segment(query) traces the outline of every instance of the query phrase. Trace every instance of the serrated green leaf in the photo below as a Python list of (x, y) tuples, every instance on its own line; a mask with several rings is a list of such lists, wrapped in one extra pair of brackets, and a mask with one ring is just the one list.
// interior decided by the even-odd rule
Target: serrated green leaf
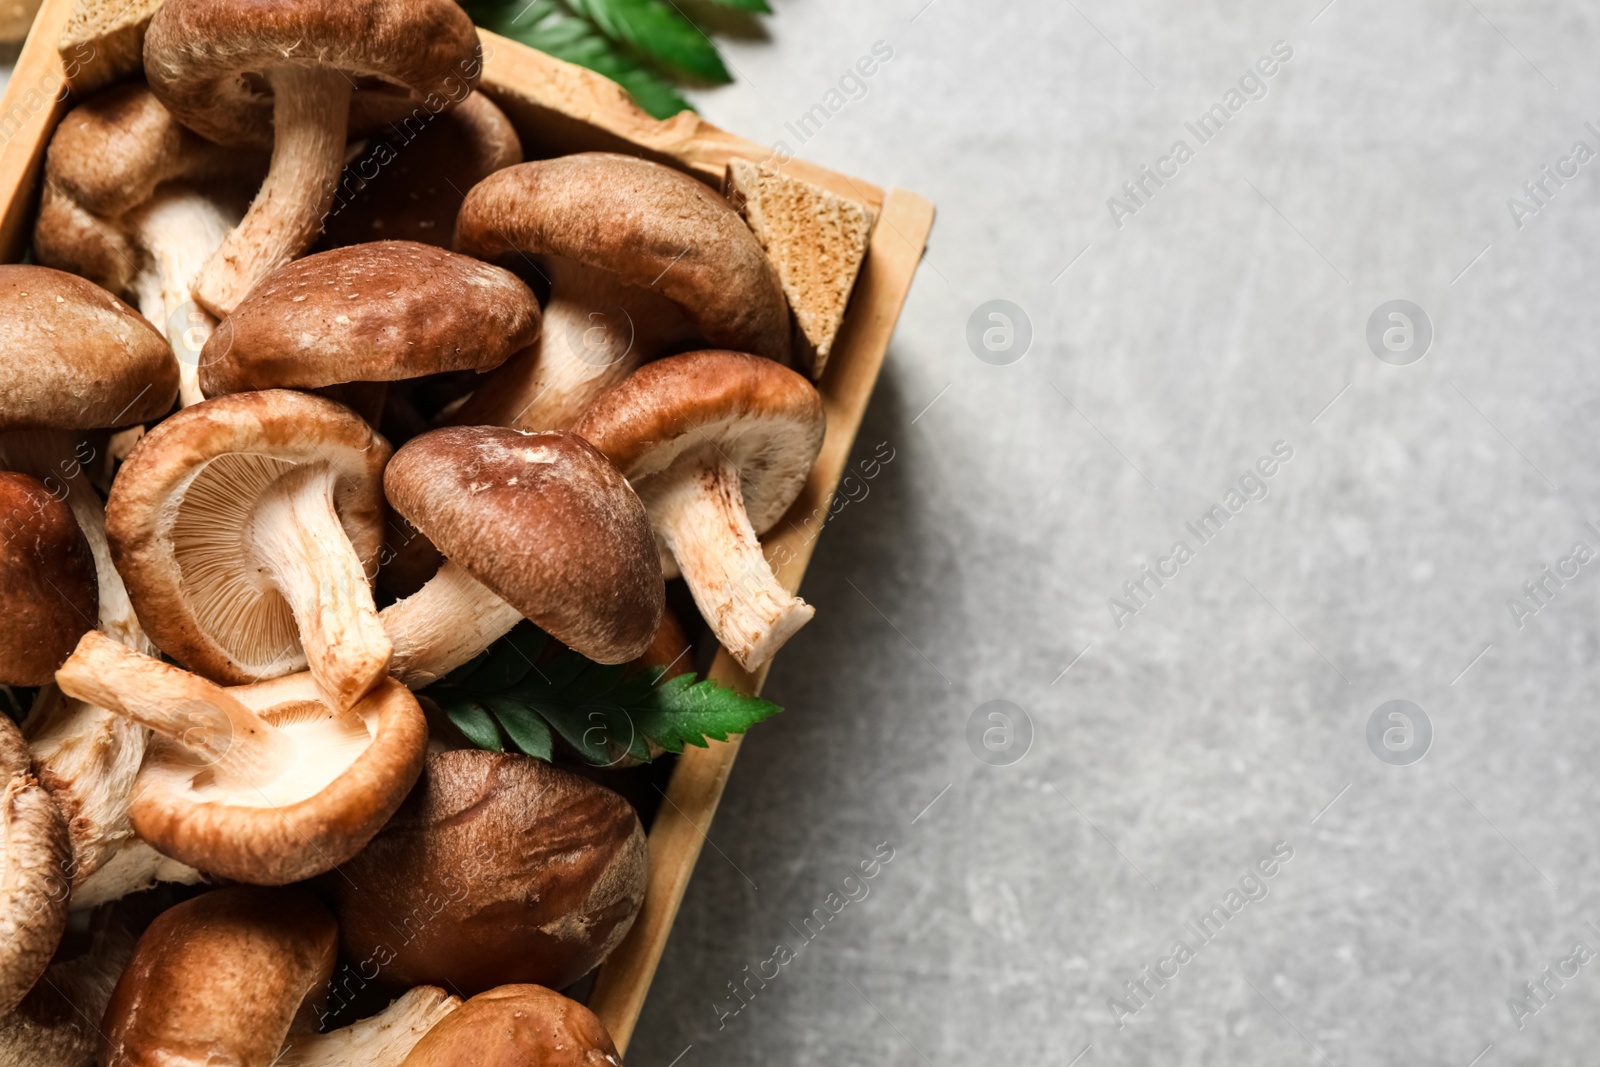
[[(514, 672), (487, 665), (509, 662), (511, 656), (542, 647), (543, 635), (526, 622), (490, 649), (480, 661), (462, 668), (426, 690), (456, 721), (458, 709), (468, 724), (461, 727), (479, 747), (498, 747), (502, 728), (515, 746), (530, 755), (550, 759), (552, 730), (585, 760), (598, 766), (612, 765), (625, 755), (648, 762), (652, 745), (677, 754), (687, 744), (705, 747), (708, 737), (723, 741), (782, 710), (772, 703), (738, 693), (710, 680), (698, 681), (691, 672), (663, 682), (664, 668), (635, 670), (625, 665), (599, 665), (570, 650), (509, 682)], [(500, 727), (486, 730), (483, 721), (491, 712)]]
[(653, 706), (633, 714), (635, 725), (654, 742), (669, 752), (680, 753), (686, 743), (706, 748), (706, 737), (724, 741), (731, 735), (744, 733), (752, 726), (781, 711), (781, 707), (756, 697), (746, 696), (708, 679), (696, 682), (692, 673), (671, 679), (655, 688)]
[(504, 751), (499, 732), (493, 717), (479, 704), (469, 699), (441, 705), (451, 722), (477, 747), (494, 751)]
[(574, 12), (588, 19), (607, 37), (633, 47), (684, 73), (715, 83), (726, 83), (732, 80), (715, 46), (704, 32), (662, 0), (564, 0)]
[(501, 727), (519, 750), (525, 754), (548, 762), (552, 760), (553, 741), (548, 725), (531, 709), (515, 701), (502, 698), (487, 698), (485, 702), (498, 721)]

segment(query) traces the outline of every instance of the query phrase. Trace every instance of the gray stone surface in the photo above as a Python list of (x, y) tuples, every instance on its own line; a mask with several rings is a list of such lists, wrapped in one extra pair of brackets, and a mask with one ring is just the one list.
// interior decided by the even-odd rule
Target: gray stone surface
[[(697, 98), (727, 128), (937, 201), (940, 217), (856, 453), (865, 458), (883, 441), (895, 456), (824, 534), (805, 589), (819, 616), (779, 659), (768, 692), (790, 710), (748, 738), (647, 1007), (629, 1063), (640, 1065), (1037, 1062), (1061, 1064), (1458, 1064), (1560, 1064), (1593, 1062), (1600, 1031), (1600, 962), (1590, 961), (1519, 1025), (1506, 1001), (1583, 945), (1600, 952), (1593, 827), (1598, 563), (1589, 563), (1519, 628), (1507, 603), (1580, 542), (1600, 551), (1600, 475), (1594, 462), (1600, 161), (1586, 166), (1518, 229), (1506, 201), (1580, 139), (1600, 151), (1594, 5), (1492, 2), (1177, 3), (794, 0), (768, 23), (772, 37), (731, 47), (739, 84)], [(998, 698), (1025, 708), (1036, 734), (1025, 759), (1006, 767), (979, 762), (965, 740), (973, 709)], [(1423, 307), (1436, 332), (1425, 358), (1403, 367), (1378, 360), (1365, 341), (1369, 314), (1396, 297)], [(1032, 348), (1008, 367), (980, 362), (964, 339), (972, 311), (994, 297), (1014, 301), (1032, 321)], [(1419, 704), (1435, 731), (1427, 758), (1406, 767), (1381, 762), (1366, 743), (1368, 717), (1391, 698)], [(1184, 129), (1281, 39), (1294, 55), (1208, 144)], [(788, 128), (881, 39), (894, 56), (802, 146)], [(1294, 453), (1206, 545), (1185, 529), (1281, 441)], [(1207, 945), (1187, 930), (1280, 842), (1292, 855)], [(1183, 138), (1195, 157), (1118, 228), (1106, 200)], [(1195, 554), (1119, 628), (1106, 602), (1181, 539)], [(1121, 1028), (1109, 1002), (1181, 938), (1196, 952)], [(882, 841), (895, 856), (812, 941), (796, 929)], [(805, 947), (735, 1016), (729, 989), (782, 943)]]

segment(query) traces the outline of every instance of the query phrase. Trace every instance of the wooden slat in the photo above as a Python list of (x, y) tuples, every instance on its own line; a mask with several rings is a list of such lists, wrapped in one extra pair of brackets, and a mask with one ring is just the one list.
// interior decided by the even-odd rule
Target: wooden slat
[(490, 32), (479, 30), (486, 55), (482, 87), (521, 129), (534, 131), (535, 137), (525, 147), (530, 158), (590, 150), (621, 151), (642, 155), (687, 170), (721, 190), (726, 165), (733, 157), (765, 162), (769, 167), (879, 209), (884, 192), (870, 183), (850, 178), (799, 159), (780, 160), (770, 148), (726, 132), (687, 110), (668, 120), (657, 120), (637, 107), (621, 86), (599, 74), (526, 47)]
[(37, 15), (0, 102), (0, 204), (4, 204), (0, 220), (0, 253), (6, 261), (16, 261), (28, 241), (35, 200), (35, 186), (49, 136), (67, 105), (67, 83), (62, 60), (56, 46), (73, 8), (69, 0), (47, 0)]
[[(896, 188), (888, 193), (848, 314), (820, 388), (829, 422), (822, 450), (798, 501), (765, 542), (769, 556), (783, 561), (776, 571), (782, 584), (796, 592), (816, 543), (816, 535), (845, 467), (933, 221), (933, 204), (911, 192)], [(628, 936), (603, 966), (588, 1002), (624, 1052), (634, 1029), (738, 750), (740, 737), (725, 743), (712, 742), (707, 749), (687, 748), (673, 773), (650, 834), (651, 868), (644, 906)], [(743, 671), (725, 650), (719, 650), (709, 676), (744, 693), (758, 693), (766, 677), (766, 667), (753, 674)]]

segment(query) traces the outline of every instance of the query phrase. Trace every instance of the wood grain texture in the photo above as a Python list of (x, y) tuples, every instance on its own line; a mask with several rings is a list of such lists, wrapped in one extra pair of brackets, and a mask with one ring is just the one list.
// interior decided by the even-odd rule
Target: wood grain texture
[[(803, 491), (783, 520), (763, 542), (769, 557), (778, 559), (777, 576), (787, 590), (797, 591), (817, 540), (810, 520), (821, 523), (842, 475), (933, 222), (934, 205), (913, 193), (893, 188), (887, 198), (832, 359), (820, 384), (828, 420), (827, 436)], [(686, 748), (674, 772), (650, 833), (651, 868), (644, 906), (629, 935), (603, 966), (589, 999), (589, 1007), (601, 1018), (620, 1050), (626, 1050), (742, 740), (736, 737), (705, 749)], [(768, 669), (745, 673), (727, 652), (720, 649), (709, 676), (743, 693), (759, 693)]]

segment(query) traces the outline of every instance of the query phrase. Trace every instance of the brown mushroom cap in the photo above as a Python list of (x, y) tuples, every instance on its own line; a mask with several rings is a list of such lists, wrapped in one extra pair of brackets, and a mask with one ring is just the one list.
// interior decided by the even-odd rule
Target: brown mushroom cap
[(474, 996), (428, 1032), (400, 1067), (459, 1067), (464, 1064), (486, 1067), (621, 1067), (621, 1059), (607, 1030), (588, 1008), (547, 988), (527, 984), (502, 986)]
[(679, 305), (696, 328), (709, 342), (786, 362), (790, 354), (789, 311), (776, 271), (744, 222), (722, 196), (685, 174), (646, 160), (610, 153), (584, 153), (512, 166), (490, 176), (470, 191), (458, 215), (455, 244), (459, 250), (491, 261), (529, 254), (561, 257), (612, 273), (623, 284), (653, 291)]
[(0, 713), (0, 1018), (15, 1008), (47, 968), (65, 927), (70, 883), (71, 850), (65, 818), (33, 774), (29, 750), (15, 724)]
[(384, 472), (384, 485), (390, 503), (449, 559), (557, 639), (600, 662), (622, 662), (637, 656), (650, 643), (665, 603), (663, 581), (645, 509), (622, 475), (583, 438), (564, 432), (533, 433), (494, 427), (450, 427), (426, 433), (402, 446)]
[(207, 396), (278, 387), (313, 388), (350, 382), (402, 380), (455, 370), (488, 371), (537, 338), (541, 313), (533, 292), (511, 272), (440, 248), (408, 241), (380, 241), (335, 249), (291, 262), (264, 277), (212, 336), (201, 353), (200, 383)]
[(501, 984), (527, 982), (562, 988), (591, 970), (622, 940), (642, 903), (648, 868), (648, 845), (637, 815), (619, 795), (586, 779), (530, 757), (477, 750), (456, 750), (430, 756), (422, 781), (387, 826), (359, 855), (322, 880), (340, 918), (342, 948), (351, 959), (368, 959), (379, 949), (388, 960), (380, 980), (396, 985), (437, 984), (471, 995)]
[(826, 425), (820, 394), (803, 376), (767, 360), (736, 352), (706, 350), (650, 362), (596, 401), (573, 428), (623, 471), (649, 505), (650, 495), (643, 485), (691, 450), (702, 449), (733, 463), (738, 469), (745, 511), (756, 534), (763, 533), (778, 521), (798, 494), (821, 447)]
[(98, 1063), (112, 1065), (269, 1064), (278, 1052), (303, 1001), (327, 982), (335, 964), (337, 929), (327, 909), (305, 890), (234, 887), (208, 892), (168, 909), (146, 930), (113, 993), (99, 1028), (103, 1034)]
[(262, 92), (261, 73), (276, 66), (313, 65), (340, 70), (351, 78), (350, 130), (357, 135), (409, 114), (430, 96), (458, 102), (475, 86), (480, 71), (478, 38), (469, 16), (452, 0), (343, 0), (335, 5), (318, 0), (278, 0), (270, 4), (241, 0), (166, 0), (150, 23), (144, 46), (145, 73), (151, 88), (183, 123), (210, 140), (226, 145), (272, 148), (273, 106), (271, 93)]
[(439, 115), (413, 135), (404, 123), (376, 136), (362, 159), (347, 164), (319, 246), (331, 248), (381, 239), (408, 240), (447, 247), (453, 242), (456, 217), (467, 191), (494, 172), (523, 161), (523, 151), (517, 132), (503, 112), (484, 94), (476, 90), (456, 107)]
[(86, 210), (103, 217), (116, 217), (150, 200), (160, 183), (177, 180), (203, 181), (260, 176), (268, 160), (260, 154), (225, 148), (205, 139), (180, 124), (146, 84), (135, 82), (114, 86), (92, 96), (66, 114), (52, 136), (47, 155), (46, 172), (48, 183)]
[(90, 549), (69, 508), (35, 479), (16, 472), (0, 472), (0, 588), (5, 591), (7, 620), (0, 634), (0, 684), (33, 686), (47, 684), (84, 631), (95, 626), (98, 599), (95, 569)]
[(178, 391), (178, 368), (167, 342), (144, 318), (103, 289), (82, 278), (50, 268), (30, 265), (0, 265), (0, 349), (7, 353), (7, 373), (0, 377), (0, 431), (39, 428), (81, 429), (122, 427), (158, 418), (170, 409)]
[(337, 477), (334, 499), (340, 525), (362, 566), (371, 574), (381, 545), (381, 472), (391, 450), (358, 415), (331, 401), (285, 389), (224, 396), (186, 408), (160, 423), (141, 439), (116, 476), (107, 506), (107, 531), (114, 559), (145, 628), (156, 645), (188, 667), (224, 683), (243, 684), (307, 668), (307, 660), (290, 606), (275, 590), (264, 586), (242, 547), (256, 498), (298, 465), (326, 462)]

